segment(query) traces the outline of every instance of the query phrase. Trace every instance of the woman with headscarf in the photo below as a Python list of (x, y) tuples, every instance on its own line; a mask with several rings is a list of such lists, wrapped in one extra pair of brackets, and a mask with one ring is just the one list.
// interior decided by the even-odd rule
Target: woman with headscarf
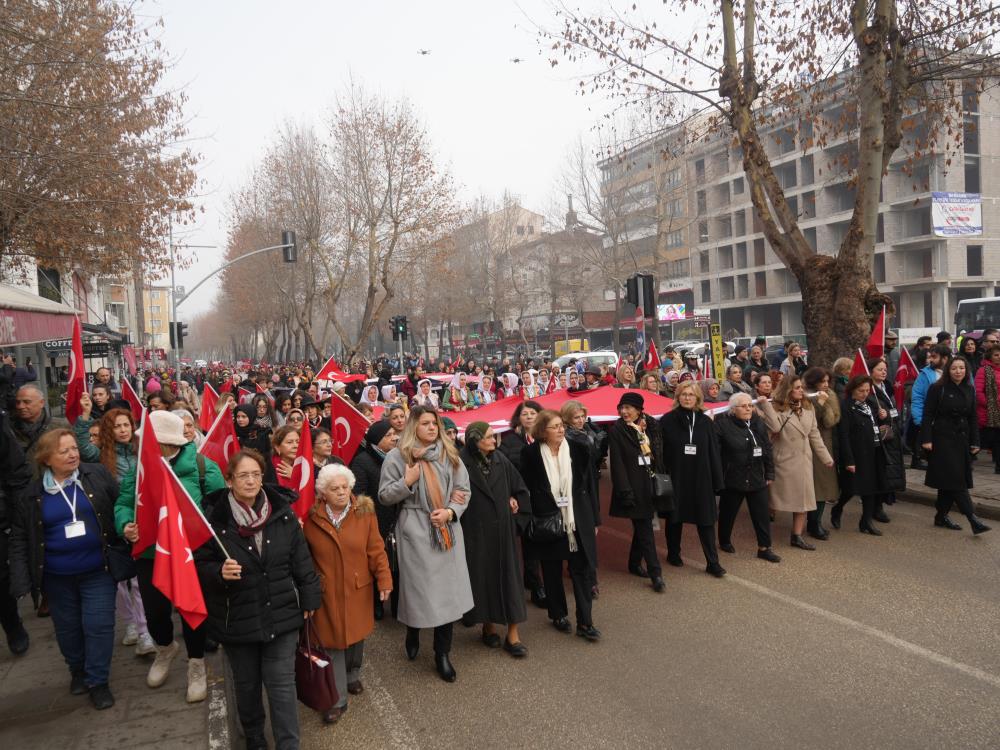
[(271, 428), (258, 428), (254, 423), (255, 410), (251, 405), (241, 404), (234, 409), (234, 428), (241, 448), (254, 450), (266, 457), (270, 456), (270, 448)]
[(470, 390), (467, 386), (467, 374), (459, 370), (453, 377), (441, 400), (441, 409), (445, 411), (465, 411), (472, 407)]
[(679, 370), (672, 370), (666, 374), (663, 390), (663, 395), (670, 398), (674, 398), (675, 390), (680, 381), (681, 373)]
[[(497, 448), (497, 439), (487, 422), (477, 421), (467, 426), (465, 434), (466, 444), (460, 455), (469, 473), (471, 492), (468, 508), (461, 521), (465, 537), (466, 559), (473, 593), (474, 607), (462, 617), (464, 623), (482, 623), (482, 642), (490, 648), (502, 648), (515, 657), (525, 657), (528, 651), (519, 638), (518, 624), (527, 620), (525, 604), (521, 591), (522, 569), (516, 541), (518, 533), (524, 530), (530, 517), (530, 496), (519, 472)], [(494, 624), (507, 625), (507, 633), (502, 643)]]
[(543, 395), (550, 393), (556, 388), (556, 380), (552, 378), (548, 368), (543, 367), (538, 373), (536, 380), (542, 396)]
[(487, 375), (482, 375), (477, 389), (473, 393), (473, 401), (476, 408), (488, 405), (494, 403), (496, 399), (492, 391), (493, 380), (491, 376)]
[(367, 385), (362, 392), (360, 403), (367, 405), (372, 409), (382, 404), (379, 400), (379, 389), (377, 385), (371, 384), (373, 385)]
[(502, 383), (502, 387), (503, 397), (510, 397), (518, 395), (518, 388), (519, 378), (514, 372), (507, 372), (500, 376)]
[(455, 681), (456, 673), (449, 657), (452, 643), (453, 623), (474, 606), (465, 553), (462, 529), (458, 521), (467, 508), (470, 491), (468, 473), (453, 443), (444, 438), (444, 428), (438, 413), (426, 407), (414, 407), (399, 445), (386, 456), (380, 477), (379, 502), (385, 505), (400, 505), (400, 511), (397, 523), (401, 582), (398, 619), (407, 625), (406, 654), (413, 661), (419, 653), (419, 630), (430, 627), (434, 629), (435, 666), (440, 677), (447, 682)]
[(407, 412), (406, 403), (405, 405), (406, 399), (398, 393), (396, 386), (392, 384), (381, 386), (381, 393), (383, 402), (387, 407), (393, 404), (400, 404)]
[(411, 406), (428, 406), (436, 410), (439, 406), (439, 402), (438, 395), (432, 392), (432, 384), (430, 380), (425, 378), (420, 380), (417, 385), (416, 395), (411, 399)]
[(535, 399), (540, 397), (545, 394), (536, 381), (537, 371), (530, 369), (522, 373), (522, 392), (525, 399)]

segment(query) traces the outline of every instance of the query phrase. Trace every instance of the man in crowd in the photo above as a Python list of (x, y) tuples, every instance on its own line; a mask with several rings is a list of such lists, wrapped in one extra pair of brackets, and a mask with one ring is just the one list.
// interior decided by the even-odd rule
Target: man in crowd
[(17, 601), (10, 593), (9, 558), (8, 546), (13, 505), (17, 497), (32, 481), (32, 474), (21, 447), (11, 431), (6, 411), (0, 411), (0, 623), (6, 635), (9, 650), (17, 657), (28, 651), (30, 640), (19, 615)]
[(18, 389), (15, 396), (15, 416), (11, 424), (14, 435), (28, 459), (32, 460), (35, 446), (41, 435), (48, 430), (54, 427), (69, 427), (68, 422), (64, 419), (52, 417), (47, 407), (45, 397), (39, 386), (35, 384), (27, 384)]
[(932, 345), (932, 338), (929, 336), (920, 336), (917, 341), (911, 352), (911, 356), (917, 368), (922, 370), (926, 365), (926, 361), (927, 353)]
[(106, 367), (100, 367), (95, 373), (95, 377), (94, 386), (103, 385), (107, 387), (113, 398), (121, 395), (121, 386), (113, 380), (112, 374), (110, 369)]
[(923, 418), (924, 407), (928, 389), (941, 377), (942, 371), (951, 354), (951, 349), (947, 345), (938, 344), (930, 349), (927, 355), (927, 366), (922, 369), (913, 386), (911, 396), (910, 424), (907, 433), (913, 453), (911, 468), (918, 469), (926, 469), (927, 465), (919, 457), (919, 443), (918, 438)]
[(899, 365), (900, 357), (900, 353), (898, 347), (898, 334), (893, 330), (887, 330), (884, 337), (884, 356), (888, 370), (888, 377), (887, 381), (889, 385), (893, 384), (895, 379), (895, 375)]

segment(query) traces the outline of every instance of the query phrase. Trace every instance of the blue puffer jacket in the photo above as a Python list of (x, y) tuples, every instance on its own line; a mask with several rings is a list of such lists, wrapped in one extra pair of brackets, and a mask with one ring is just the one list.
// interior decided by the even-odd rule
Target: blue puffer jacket
[(927, 393), (931, 385), (937, 382), (942, 372), (929, 365), (921, 370), (911, 390), (911, 418), (914, 424), (921, 425)]

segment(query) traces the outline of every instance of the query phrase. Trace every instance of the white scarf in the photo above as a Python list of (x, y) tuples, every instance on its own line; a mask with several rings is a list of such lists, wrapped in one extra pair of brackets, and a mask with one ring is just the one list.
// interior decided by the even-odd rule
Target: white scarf
[(570, 551), (576, 551), (577, 547), (575, 535), (575, 519), (572, 500), (573, 492), (573, 480), (569, 446), (568, 441), (564, 439), (559, 447), (558, 456), (553, 456), (550, 448), (545, 444), (540, 446), (544, 466), (553, 496), (557, 498), (561, 496), (571, 498), (570, 503), (565, 507), (560, 508), (564, 526), (567, 532)]

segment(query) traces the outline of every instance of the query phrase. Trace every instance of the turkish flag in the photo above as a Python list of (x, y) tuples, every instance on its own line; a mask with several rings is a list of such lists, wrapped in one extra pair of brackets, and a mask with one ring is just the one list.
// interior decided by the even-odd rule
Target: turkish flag
[(299, 519), (304, 519), (315, 502), (313, 451), (310, 426), (307, 420), (302, 425), (297, 453), (293, 466), (291, 478), (298, 493), (298, 499), (292, 506)]
[(275, 400), (271, 393), (268, 389), (263, 388), (258, 382), (256, 385), (257, 394), (264, 394), (267, 398), (271, 407), (274, 408), (275, 404)]
[(331, 400), (331, 417), (333, 440), (334, 444), (333, 453), (347, 464), (351, 462), (362, 441), (370, 423), (354, 406), (342, 398), (338, 397)]
[(647, 371), (659, 370), (661, 366), (661, 362), (654, 342), (651, 342), (644, 363), (644, 369)]
[(156, 541), (158, 512), (161, 502), (161, 491), (165, 481), (161, 452), (147, 414), (144, 410), (141, 418), (135, 489), (135, 522), (138, 526), (139, 538), (132, 546), (132, 557), (137, 557)]
[(70, 424), (75, 424), (82, 412), (82, 408), (80, 404), (80, 399), (86, 391), (86, 381), (84, 369), (84, 362), (82, 344), (82, 330), (79, 317), (75, 317), (74, 322), (70, 355), (69, 378), (66, 396), (65, 415)]
[(201, 408), (199, 414), (199, 425), (202, 431), (207, 434), (211, 428), (216, 417), (216, 407), (219, 396), (210, 383), (205, 382), (201, 402)]
[(214, 462), (225, 472), (229, 459), (241, 448), (236, 434), (232, 414), (227, 408), (218, 414), (206, 433), (205, 438), (198, 452)]
[(869, 357), (874, 358), (883, 356), (884, 352), (884, 345), (886, 314), (885, 307), (883, 306), (880, 316), (872, 332), (866, 345), (866, 349)]
[[(200, 546), (194, 541), (195, 531), (188, 523), (189, 515), (183, 511), (186, 504), (196, 511), (198, 509), (165, 460), (161, 456), (162, 474), (166, 479), (161, 492), (161, 503), (157, 514), (156, 543), (152, 582), (171, 602), (192, 628), (196, 628), (207, 618), (207, 611), (193, 558), (193, 550)], [(207, 523), (200, 516), (200, 524), (207, 527)]]
[(346, 383), (366, 379), (365, 374), (355, 374), (351, 375), (344, 372), (340, 369), (334, 357), (330, 357), (327, 361), (315, 376), (315, 380), (321, 380), (334, 381)]
[(233, 384), (233, 380), (231, 376), (220, 386), (219, 393), (232, 392)]
[(145, 410), (141, 401), (127, 377), (122, 379), (122, 398), (128, 402), (134, 419), (138, 424)]
[(860, 375), (870, 375), (866, 360), (862, 351), (859, 348), (856, 353), (853, 365), (849, 375), (850, 378)]
[(897, 370), (894, 376), (894, 381), (906, 383), (915, 380), (919, 375), (919, 369), (915, 364), (910, 353), (905, 347), (901, 347), (900, 352), (900, 357)]
[(248, 403), (254, 394), (246, 388), (240, 387), (238, 389), (238, 402), (242, 404), (243, 403)]
[(128, 346), (123, 347), (123, 355), (130, 375), (135, 375), (137, 371), (137, 364), (136, 353), (134, 347)]

